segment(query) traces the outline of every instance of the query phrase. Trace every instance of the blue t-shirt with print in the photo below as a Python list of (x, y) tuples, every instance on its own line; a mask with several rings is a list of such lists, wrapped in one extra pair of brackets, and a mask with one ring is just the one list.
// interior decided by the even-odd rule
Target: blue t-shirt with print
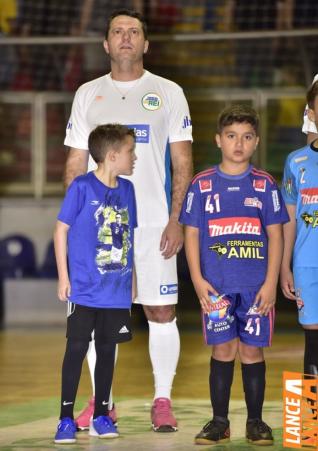
[(217, 165), (200, 173), (194, 177), (185, 197), (180, 217), (180, 222), (199, 229), (200, 261), (202, 276), (213, 285), (219, 293), (235, 293), (258, 290), (265, 280), (267, 269), (268, 239), (266, 229), (269, 225), (287, 222), (289, 218), (279, 189), (273, 178), (266, 172), (250, 166), (246, 172), (236, 176), (223, 173)]
[(76, 178), (69, 187), (57, 218), (70, 226), (68, 233), (68, 258), (71, 289), (70, 301), (86, 306), (101, 308), (130, 308), (132, 299), (132, 276), (134, 229), (137, 225), (135, 196), (132, 182), (117, 176), (117, 187), (113, 188), (108, 187), (98, 180), (93, 171)]

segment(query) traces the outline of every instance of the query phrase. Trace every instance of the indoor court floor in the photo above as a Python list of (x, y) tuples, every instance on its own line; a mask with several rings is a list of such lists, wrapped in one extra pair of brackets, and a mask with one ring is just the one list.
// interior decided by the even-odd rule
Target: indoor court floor
[[(232, 389), (232, 399), (230, 407), (231, 435), (231, 443), (224, 445), (210, 446), (194, 445), (193, 440), (194, 436), (210, 418), (211, 414), (208, 387), (210, 348), (204, 345), (198, 320), (195, 327), (181, 323), (181, 355), (173, 391), (173, 405), (179, 424), (179, 431), (175, 433), (153, 433), (150, 427), (150, 411), (152, 399), (152, 377), (148, 352), (148, 334), (143, 328), (136, 330), (132, 342), (120, 345), (117, 365), (114, 377), (114, 393), (119, 419), (120, 438), (104, 440), (89, 436), (86, 432), (77, 433), (78, 441), (73, 445), (54, 445), (53, 441), (59, 412), (60, 370), (65, 345), (64, 328), (15, 328), (5, 329), (0, 332), (0, 385), (1, 389), (0, 404), (0, 451), (39, 450), (51, 449), (61, 450), (119, 451), (123, 450), (136, 451), (160, 451), (215, 450), (254, 450), (259, 448), (246, 443), (244, 438), (246, 413), (244, 405), (239, 363), (236, 367), (236, 373)], [(267, 448), (276, 450), (289, 449), (282, 447), (282, 371), (302, 371), (303, 345), (303, 336), (296, 322), (296, 318), (292, 318), (292, 323), (285, 327), (285, 319), (279, 326), (275, 335), (272, 348), (266, 349), (267, 375), (266, 400), (264, 407), (264, 418), (274, 430), (275, 445)], [(87, 365), (85, 361), (76, 406), (77, 412), (85, 405), (90, 394), (90, 384)]]

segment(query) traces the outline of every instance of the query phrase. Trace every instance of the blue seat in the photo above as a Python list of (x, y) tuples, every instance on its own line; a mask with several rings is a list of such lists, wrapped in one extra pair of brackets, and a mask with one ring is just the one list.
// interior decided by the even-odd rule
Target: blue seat
[(42, 265), (39, 269), (39, 277), (44, 278), (50, 278), (50, 279), (59, 277), (58, 276), (54, 248), (54, 243), (52, 239), (48, 244), (44, 259), (44, 261)]
[(35, 277), (37, 276), (35, 249), (33, 242), (25, 236), (16, 234), (8, 236), (0, 240), (0, 278), (12, 278)]

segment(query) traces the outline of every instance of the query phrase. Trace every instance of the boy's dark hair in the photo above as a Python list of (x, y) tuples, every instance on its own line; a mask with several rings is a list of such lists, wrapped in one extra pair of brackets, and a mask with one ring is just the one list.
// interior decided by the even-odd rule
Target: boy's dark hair
[(217, 133), (221, 133), (224, 127), (230, 125), (234, 123), (248, 123), (252, 126), (255, 131), (256, 135), (258, 135), (259, 125), (259, 117), (256, 111), (252, 108), (246, 105), (240, 104), (236, 104), (225, 108), (221, 112), (218, 118), (217, 125)]
[(147, 41), (148, 34), (147, 29), (147, 25), (143, 16), (138, 12), (132, 10), (126, 9), (119, 9), (114, 11), (113, 11), (109, 17), (108, 18), (106, 24), (105, 38), (107, 41), (112, 20), (118, 16), (122, 15), (138, 19), (142, 26), (144, 37)]
[(131, 136), (135, 141), (135, 134), (134, 130), (127, 127), (121, 124), (116, 123), (112, 124), (98, 125), (90, 134), (88, 140), (88, 148), (91, 155), (95, 162), (98, 163), (103, 162), (107, 153), (110, 149), (119, 150), (127, 136)]
[(317, 81), (312, 84), (307, 92), (307, 103), (310, 109), (314, 109), (314, 105), (315, 99), (318, 95), (318, 81)]

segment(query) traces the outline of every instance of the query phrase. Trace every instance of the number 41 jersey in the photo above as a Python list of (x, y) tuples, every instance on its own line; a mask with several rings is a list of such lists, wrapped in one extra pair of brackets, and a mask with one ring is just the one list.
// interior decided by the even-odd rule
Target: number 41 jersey
[(288, 222), (289, 217), (279, 189), (273, 178), (266, 172), (250, 166), (246, 172), (234, 176), (223, 173), (217, 165), (200, 173), (194, 177), (188, 189), (183, 205), (179, 222), (199, 229), (200, 257), (201, 270), (203, 277), (213, 285), (219, 293), (235, 293), (258, 289), (265, 279), (267, 268), (268, 240), (266, 226)]

